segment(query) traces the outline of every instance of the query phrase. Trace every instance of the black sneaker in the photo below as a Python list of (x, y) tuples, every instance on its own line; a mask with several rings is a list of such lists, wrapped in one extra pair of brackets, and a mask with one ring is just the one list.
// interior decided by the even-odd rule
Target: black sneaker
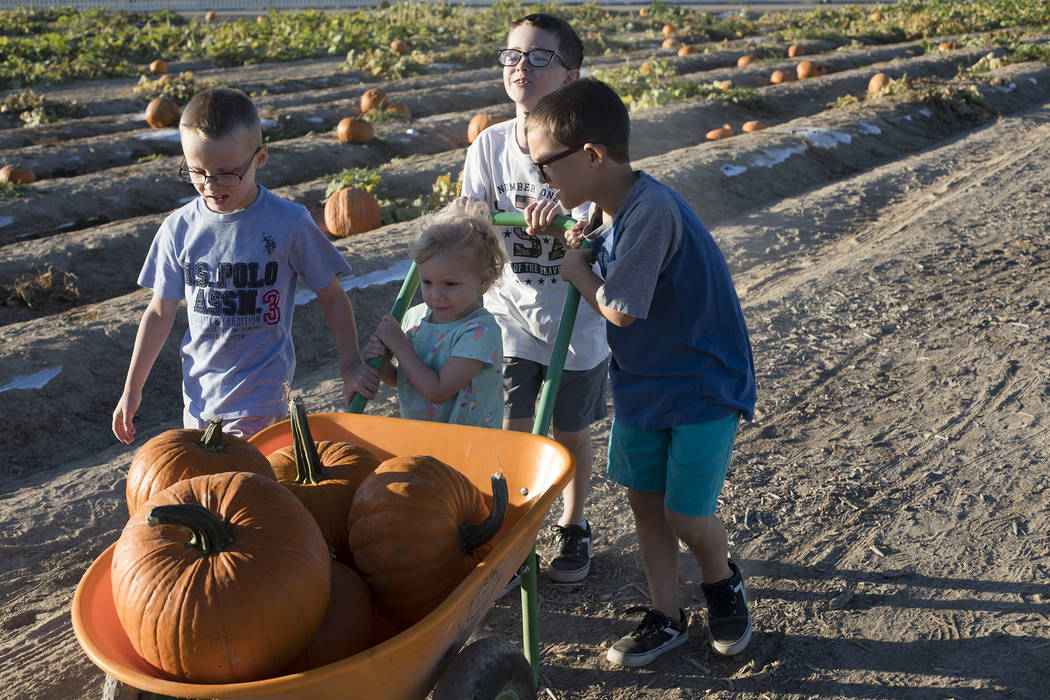
[(568, 583), (580, 582), (589, 574), (592, 537), (589, 521), (585, 528), (572, 524), (565, 526), (555, 525), (551, 528), (555, 531), (560, 551), (559, 555), (553, 558), (548, 569), (548, 577), (555, 582)]
[(731, 577), (713, 584), (701, 584), (702, 589), (709, 609), (709, 636), (711, 644), (715, 651), (723, 655), (734, 655), (743, 650), (748, 644), (751, 636), (752, 622), (747, 603), (746, 594), (741, 572), (731, 559), (728, 564), (733, 573)]
[(662, 654), (683, 644), (688, 639), (688, 623), (685, 613), (680, 609), (680, 619), (676, 622), (658, 611), (643, 607), (634, 607), (627, 609), (626, 613), (645, 612), (643, 619), (633, 632), (623, 637), (607, 650), (607, 660), (613, 663), (626, 666), (641, 666), (649, 663)]
[(508, 582), (497, 597), (497, 600), (501, 599), (520, 587), (521, 583), (521, 578), (520, 573), (515, 573)]

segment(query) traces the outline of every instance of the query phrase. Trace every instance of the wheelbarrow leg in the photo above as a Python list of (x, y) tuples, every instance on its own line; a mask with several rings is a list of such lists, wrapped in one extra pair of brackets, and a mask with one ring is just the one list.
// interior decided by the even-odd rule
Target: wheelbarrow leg
[(537, 580), (538, 560), (534, 545), (521, 569), (521, 594), (523, 617), (523, 646), (525, 655), (532, 669), (533, 679), (537, 687), (539, 683), (539, 667), (538, 610)]

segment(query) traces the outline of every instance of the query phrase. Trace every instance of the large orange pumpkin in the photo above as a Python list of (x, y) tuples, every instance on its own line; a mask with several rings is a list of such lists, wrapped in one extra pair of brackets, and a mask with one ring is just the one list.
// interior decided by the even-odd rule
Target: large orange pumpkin
[(348, 442), (312, 441), (307, 414), (301, 398), (296, 396), (289, 405), (293, 443), (267, 456), (278, 482), (284, 485), (301, 501), (317, 522), (326, 541), (338, 560), (352, 566), (353, 560), (347, 537), (347, 518), (354, 494), (363, 479), (374, 471), (381, 461), (368, 450)]
[(275, 476), (268, 460), (253, 444), (235, 435), (222, 433), (222, 419), (213, 419), (206, 430), (194, 429), (175, 429), (166, 431), (148, 440), (135, 454), (130, 464), (126, 481), (126, 498), (129, 514), (133, 514), (154, 494), (177, 482), (201, 475), (237, 471), (252, 472), (274, 480)]
[(152, 127), (157, 128), (167, 127), (176, 124), (180, 116), (180, 110), (177, 104), (170, 100), (161, 97), (157, 97), (150, 101), (147, 106), (145, 113), (146, 122)]
[(473, 143), (479, 134), (491, 125), (504, 121), (495, 115), (480, 113), (473, 116), (468, 125), (467, 135), (469, 143)]
[(374, 127), (370, 122), (349, 117), (340, 120), (336, 130), (338, 140), (343, 143), (365, 143), (371, 140), (374, 136)]
[(319, 667), (350, 656), (366, 649), (371, 645), (373, 602), (372, 595), (364, 579), (351, 568), (337, 561), (331, 561), (331, 593), (327, 610), (320, 627), (314, 637), (296, 659), (284, 670), (288, 673), (299, 672)]
[(507, 484), (501, 473), (492, 475), (493, 507), (489, 509), (481, 492), (464, 476), (445, 463), (426, 455), (396, 457), (385, 461), (358, 487), (348, 519), (350, 546), (358, 566), (373, 593), (377, 607), (384, 617), (396, 626), (407, 628), (429, 614), (458, 586), (490, 549), (505, 517), (507, 505)]
[(381, 210), (375, 197), (369, 193), (357, 188), (344, 188), (331, 195), (326, 201), (324, 211), (325, 226), (330, 235), (340, 238), (378, 228), (382, 222)]
[(115, 546), (112, 562), (112, 592), (116, 613), (134, 649), (144, 660), (176, 680), (199, 683), (230, 683), (257, 680), (277, 673), (298, 655), (319, 629), (330, 598), (331, 570), (329, 551), (316, 524), (299, 501), (285, 488), (265, 477), (245, 472), (230, 472), (184, 480), (156, 494), (129, 520)]
[(12, 164), (8, 164), (0, 168), (0, 182), (16, 184), (30, 184), (36, 181), (36, 177), (34, 172), (31, 167)]
[(161, 59), (156, 59), (149, 64), (148, 69), (150, 73), (159, 75), (162, 74), (167, 74), (168, 70), (166, 62)]

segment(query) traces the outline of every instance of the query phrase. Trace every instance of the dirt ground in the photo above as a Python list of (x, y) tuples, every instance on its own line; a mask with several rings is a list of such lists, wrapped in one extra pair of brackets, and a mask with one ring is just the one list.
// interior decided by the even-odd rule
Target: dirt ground
[[(687, 552), (680, 555), (683, 602), (692, 618), (688, 644), (641, 669), (622, 669), (605, 662), (605, 648), (637, 622), (623, 610), (648, 601), (632, 519), (622, 491), (603, 476), (609, 421), (594, 426), (595, 476), (587, 512), (596, 536), (592, 573), (583, 585), (557, 585), (540, 576), (541, 697), (556, 700), (700, 698), (1043, 698), (1050, 683), (1050, 495), (1048, 487), (1050, 376), (1050, 202), (1045, 172), (1050, 171), (1050, 107), (1041, 106), (1003, 118), (927, 149), (790, 197), (713, 218), (712, 230), (731, 266), (752, 335), (759, 388), (757, 420), (742, 426), (719, 512), (731, 534), (731, 549), (746, 578), (756, 628), (749, 648), (734, 657), (719, 657), (708, 648), (698, 566)], [(50, 458), (6, 464), (0, 482), (0, 595), (0, 665), (4, 698), (98, 698), (103, 676), (78, 647), (68, 619), (73, 591), (88, 564), (115, 539), (125, 521), (124, 476), (135, 447), (83, 450), (74, 425), (33, 426), (34, 444)], [(296, 382), (312, 411), (335, 410), (342, 399), (329, 353), (299, 344), (301, 371)], [(103, 341), (114, 327), (100, 317), (98, 343), (73, 341), (55, 324), (54, 349), (99, 370), (125, 366), (132, 340), (123, 336), (119, 356)], [(410, 233), (407, 226), (350, 246), (362, 273), (392, 264)], [(477, 633), (520, 641), (520, 606), (515, 595), (498, 600)], [(371, 328), (394, 294), (390, 284), (351, 292), (362, 328)], [(116, 388), (88, 379), (65, 399), (71, 404), (110, 402)], [(42, 399), (25, 389), (12, 424), (28, 426)], [(139, 440), (174, 424), (178, 414), (158, 410), (148, 415)], [(138, 316), (146, 296), (134, 293), (113, 303), (124, 315)], [(298, 334), (316, 330), (317, 312), (308, 306), (297, 312)], [(397, 409), (387, 392), (368, 412), (393, 416)], [(545, 531), (538, 544), (541, 558), (550, 560), (550, 537)], [(167, 402), (178, 385), (153, 388)]]

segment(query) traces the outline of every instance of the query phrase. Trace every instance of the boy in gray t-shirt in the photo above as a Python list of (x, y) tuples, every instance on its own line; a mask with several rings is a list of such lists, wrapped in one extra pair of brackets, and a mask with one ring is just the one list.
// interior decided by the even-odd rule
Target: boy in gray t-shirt
[(340, 370), (348, 399), (355, 391), (371, 399), (379, 385), (378, 373), (360, 361), (353, 306), (335, 276), (350, 269), (343, 257), (320, 232), (303, 206), (280, 198), (255, 183), (255, 173), (267, 160), (258, 114), (250, 99), (238, 90), (219, 88), (201, 92), (187, 105), (179, 125), (184, 157), (179, 177), (195, 186), (200, 196), (167, 217), (154, 240), (137, 282), (154, 293), (142, 317), (122, 395), (113, 413), (112, 429), (117, 438), (128, 445), (134, 440), (133, 418), (141, 402), (143, 385), (171, 329), (180, 299), (187, 301), (188, 329), (181, 343), (185, 428), (203, 427), (209, 419), (221, 418), (230, 432), (246, 437), (285, 417), (285, 393), (294, 373), (295, 360), (290, 328), (299, 278), (316, 293), (338, 351)]

